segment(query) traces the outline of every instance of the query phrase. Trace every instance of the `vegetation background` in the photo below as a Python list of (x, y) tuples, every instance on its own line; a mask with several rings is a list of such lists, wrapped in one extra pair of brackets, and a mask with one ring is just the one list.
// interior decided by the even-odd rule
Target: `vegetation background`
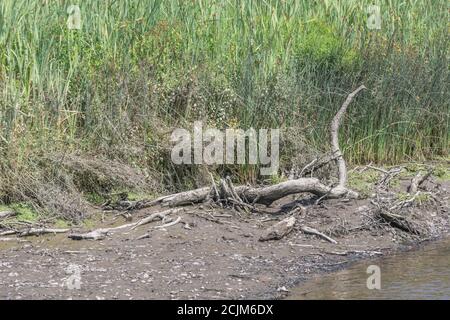
[[(310, 156), (328, 150), (328, 124), (347, 94), (361, 83), (370, 88), (353, 102), (340, 133), (346, 160), (354, 164), (374, 162), (387, 164), (449, 156), (449, 5), (447, 0), (368, 0), (322, 1), (308, 0), (285, 1), (275, 0), (165, 0), (1, 0), (0, 9), (0, 204), (20, 210), (24, 216), (37, 212), (76, 221), (84, 218), (88, 203), (101, 203), (110, 192), (127, 191), (129, 196), (179, 190), (209, 183), (208, 171), (218, 175), (231, 174), (236, 182), (260, 182), (257, 166), (219, 166), (215, 167), (175, 166), (170, 161), (170, 134), (174, 127), (192, 128), (192, 121), (199, 120), (216, 128), (283, 128), (280, 173), (307, 161)], [(381, 30), (367, 28), (368, 7), (374, 4), (381, 7)], [(80, 6), (81, 30), (70, 30), (67, 26), (69, 5)]]

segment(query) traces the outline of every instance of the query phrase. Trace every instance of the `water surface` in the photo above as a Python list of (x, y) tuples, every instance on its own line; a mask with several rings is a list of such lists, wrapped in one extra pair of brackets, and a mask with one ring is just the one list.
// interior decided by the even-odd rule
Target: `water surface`
[[(369, 261), (359, 262), (347, 269), (338, 272), (317, 277), (292, 290), (289, 299), (439, 299), (450, 300), (450, 238), (426, 245), (418, 249), (401, 253), (391, 256)], [(367, 268), (371, 265), (376, 265), (380, 267), (381, 281), (381, 290), (367, 288), (367, 279), (371, 274), (367, 274)]]

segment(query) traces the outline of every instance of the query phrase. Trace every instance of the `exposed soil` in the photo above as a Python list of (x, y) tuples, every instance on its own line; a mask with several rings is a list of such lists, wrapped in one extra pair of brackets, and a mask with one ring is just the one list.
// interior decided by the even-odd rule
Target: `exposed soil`
[[(376, 221), (369, 215), (370, 200), (328, 200), (316, 205), (311, 197), (287, 197), (272, 206), (286, 208), (282, 215), (253, 213), (241, 218), (236, 212), (224, 209), (211, 209), (204, 206), (188, 207), (186, 211), (173, 217), (180, 216), (182, 222), (164, 229), (153, 229), (159, 222), (154, 222), (132, 230), (123, 230), (99, 241), (75, 241), (67, 238), (67, 234), (21, 238), (21, 242), (16, 241), (0, 242), (0, 299), (226, 299), (282, 298), (289, 293), (284, 290), (315, 275), (345, 267), (350, 263), (359, 259), (387, 254), (393, 251), (412, 247), (418, 244), (447, 234), (449, 227), (448, 205), (426, 202), (409, 209), (411, 217), (426, 224), (430, 233), (426, 236), (415, 235)], [(332, 237), (339, 244), (333, 244), (313, 235), (305, 235), (298, 227), (281, 240), (258, 241), (265, 229), (296, 211), (297, 224), (312, 227)], [(74, 275), (68, 265), (77, 265), (81, 271), (80, 289), (69, 289), (66, 280)], [(133, 221), (161, 208), (152, 208), (133, 212)], [(115, 212), (106, 216), (104, 226), (110, 226)], [(442, 200), (447, 204), (449, 192), (443, 187)], [(135, 239), (147, 232), (151, 234), (149, 238)], [(290, 210), (301, 204), (306, 210)], [(126, 222), (122, 221), (115, 220), (114, 225)]]

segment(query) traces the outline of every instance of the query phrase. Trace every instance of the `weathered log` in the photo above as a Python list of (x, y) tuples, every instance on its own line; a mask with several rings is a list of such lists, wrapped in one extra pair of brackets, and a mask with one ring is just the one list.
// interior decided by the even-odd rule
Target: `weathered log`
[(259, 238), (259, 241), (278, 240), (282, 238), (288, 234), (292, 231), (296, 221), (295, 217), (291, 216), (282, 220), (265, 230), (264, 234)]
[(19, 232), (19, 237), (31, 236), (36, 235), (48, 234), (53, 233), (53, 234), (62, 233), (66, 233), (70, 231), (70, 229), (61, 229), (43, 228), (30, 228)]
[(164, 206), (171, 206), (171, 207), (203, 202), (206, 200), (211, 192), (212, 188), (208, 187), (205, 187), (193, 190), (192, 190), (171, 195), (166, 197), (161, 200), (161, 205)]
[(11, 211), (4, 211), (0, 212), (0, 219), (3, 219), (15, 216), (17, 215), (17, 212)]
[(87, 233), (79, 234), (71, 234), (67, 237), (73, 240), (101, 240), (105, 239), (108, 234), (109, 230), (105, 229), (98, 229)]
[(358, 92), (367, 88), (363, 85), (362, 85), (356, 89), (356, 90), (349, 94), (347, 98), (339, 110), (334, 117), (332, 121), (330, 126), (331, 140), (332, 151), (333, 155), (336, 155), (336, 161), (338, 165), (339, 178), (339, 182), (338, 186), (341, 188), (345, 188), (346, 183), (347, 179), (347, 173), (346, 164), (340, 149), (339, 145), (338, 134), (340, 123), (342, 122), (342, 118), (346, 111), (353, 98), (358, 94)]
[[(335, 198), (346, 196), (350, 198), (357, 198), (359, 194), (346, 188), (337, 187), (333, 188), (327, 186), (323, 184), (316, 178), (301, 178), (294, 180), (286, 181), (275, 185), (257, 188), (246, 186), (238, 186), (234, 188), (237, 195), (242, 199), (249, 203), (255, 203), (269, 205), (275, 201), (288, 195), (308, 192), (316, 195), (320, 197)], [(166, 197), (162, 201), (162, 206), (176, 207), (188, 204), (199, 203), (206, 201), (210, 195), (212, 190), (208, 187), (198, 189), (179, 193)]]
[(6, 238), (0, 238), (0, 242), (16, 241), (17, 242), (27, 242), (30, 240), (26, 240), (22, 239), (15, 237), (17, 238), (4, 237)]
[(2, 231), (0, 232), (0, 236), (4, 236), (16, 234), (19, 232), (16, 230), (5, 230), (7, 231)]
[(412, 179), (410, 184), (407, 189), (408, 193), (413, 194), (417, 193), (418, 189), (431, 175), (433, 171), (434, 170), (430, 170), (425, 174), (423, 174), (423, 173), (419, 171)]

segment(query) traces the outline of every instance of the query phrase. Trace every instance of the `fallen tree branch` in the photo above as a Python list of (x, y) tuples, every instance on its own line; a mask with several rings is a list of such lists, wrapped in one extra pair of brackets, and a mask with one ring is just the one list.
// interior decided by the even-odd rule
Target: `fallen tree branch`
[(282, 220), (268, 228), (264, 233), (259, 239), (259, 241), (277, 240), (281, 239), (292, 231), (296, 221), (295, 217), (291, 216)]
[[(332, 154), (338, 164), (339, 182), (336, 187), (329, 187), (323, 184), (317, 178), (301, 178), (284, 182), (274, 185), (265, 187), (257, 188), (246, 186), (238, 186), (234, 187), (229, 178), (221, 180), (220, 190), (215, 186), (214, 178), (211, 186), (165, 196), (159, 198), (154, 200), (141, 200), (129, 206), (129, 209), (138, 209), (151, 206), (158, 204), (162, 206), (174, 207), (211, 201), (211, 199), (220, 204), (224, 203), (227, 204), (230, 199), (234, 199), (233, 203), (239, 212), (239, 203), (261, 204), (268, 205), (279, 199), (292, 194), (302, 193), (306, 192), (314, 194), (322, 198), (339, 198), (345, 196), (349, 198), (357, 198), (359, 194), (346, 188), (347, 172), (345, 161), (339, 147), (338, 138), (339, 127), (343, 117), (349, 105), (358, 92), (366, 88), (363, 84), (349, 95), (333, 119), (330, 126), (331, 136)], [(246, 205), (241, 207), (245, 209)]]
[[(338, 198), (345, 196), (352, 198), (357, 198), (358, 194), (345, 188), (335, 188), (329, 187), (323, 184), (316, 178), (301, 178), (294, 180), (286, 181), (278, 184), (265, 187), (257, 188), (246, 186), (238, 186), (234, 188), (237, 195), (242, 199), (246, 199), (246, 202), (263, 204), (268, 205), (279, 199), (292, 194), (307, 192), (314, 194), (321, 197), (326, 195), (326, 198)], [(179, 193), (167, 197), (161, 202), (162, 206), (175, 207), (195, 203), (200, 203), (206, 201), (212, 190), (208, 187), (197, 189)]]
[(0, 238), (0, 242), (16, 241), (19, 242), (27, 242), (30, 240), (27, 240), (21, 239), (17, 237), (15, 238), (6, 237), (4, 238)]
[(70, 231), (70, 229), (62, 229), (42, 228), (29, 228), (31, 229), (24, 230), (19, 232), (18, 236), (21, 237), (46, 234), (52, 233), (54, 234), (61, 233), (66, 233)]
[(15, 216), (17, 215), (17, 212), (13, 211), (2, 211), (4, 212), (0, 212), (0, 219), (3, 219)]
[(326, 235), (313, 228), (306, 226), (301, 226), (300, 228), (304, 233), (309, 234), (315, 235), (320, 237), (324, 239), (329, 242), (334, 243), (332, 244), (337, 244), (337, 241)]
[(139, 226), (149, 223), (153, 221), (157, 218), (161, 218), (162, 219), (171, 213), (183, 211), (182, 207), (177, 209), (170, 209), (162, 212), (158, 212), (154, 213), (149, 216), (142, 219), (137, 222), (131, 223), (126, 224), (115, 227), (109, 228), (101, 228), (85, 233), (70, 234), (68, 237), (74, 240), (102, 240), (108, 235), (112, 233), (123, 229), (130, 228), (130, 230), (133, 230)]
[(79, 234), (71, 234), (67, 237), (73, 240), (103, 240), (108, 234), (108, 230), (101, 229), (97, 229), (87, 233)]
[(16, 234), (19, 232), (16, 230), (8, 230), (0, 232), (0, 236), (4, 236)]
[(341, 256), (345, 256), (349, 254), (367, 254), (371, 256), (376, 255), (380, 255), (384, 254), (380, 251), (362, 250), (350, 250), (341, 252), (337, 251), (325, 251), (326, 254), (337, 255)]
[(136, 225), (132, 226), (131, 230), (133, 230), (138, 227), (149, 223), (154, 221), (159, 218), (159, 219), (163, 220), (166, 216), (173, 213), (177, 213), (183, 211), (183, 209), (170, 209), (162, 212), (158, 212), (154, 213), (149, 216), (142, 219), (136, 223), (134, 224)]
[(176, 220), (162, 225), (154, 226), (153, 229), (161, 229), (169, 227), (174, 225), (180, 222), (181, 221), (181, 217), (178, 217)]
[(419, 235), (422, 233), (419, 229), (415, 227), (413, 223), (409, 221), (406, 217), (396, 214), (385, 212), (381, 210), (380, 210), (378, 214), (381, 218), (392, 226), (404, 231), (414, 234)]
[(337, 157), (336, 161), (338, 165), (339, 181), (338, 187), (344, 189), (347, 181), (347, 173), (346, 164), (340, 149), (339, 145), (338, 134), (339, 128), (342, 118), (346, 111), (349, 105), (358, 92), (367, 88), (363, 85), (362, 85), (356, 89), (356, 90), (349, 94), (347, 98), (339, 110), (334, 117), (332, 121), (330, 126), (331, 138), (332, 152)]
[(431, 169), (425, 174), (419, 171), (412, 179), (410, 184), (407, 189), (408, 193), (412, 194), (416, 194), (418, 190), (418, 189), (431, 175), (433, 171), (433, 169)]
[[(181, 221), (181, 217), (178, 217), (176, 220), (165, 224), (153, 227), (153, 229), (163, 229), (174, 225), (180, 222)], [(146, 233), (136, 238), (135, 240), (140, 240), (150, 238), (150, 232), (146, 232)], [(191, 229), (189, 225), (186, 222), (184, 226), (187, 229)]]
[(129, 223), (127, 224), (121, 225), (116, 227), (108, 228), (102, 228), (96, 229), (87, 233), (81, 233), (71, 234), (67, 237), (74, 240), (101, 240), (103, 239), (112, 232), (131, 227), (132, 227), (137, 223)]

